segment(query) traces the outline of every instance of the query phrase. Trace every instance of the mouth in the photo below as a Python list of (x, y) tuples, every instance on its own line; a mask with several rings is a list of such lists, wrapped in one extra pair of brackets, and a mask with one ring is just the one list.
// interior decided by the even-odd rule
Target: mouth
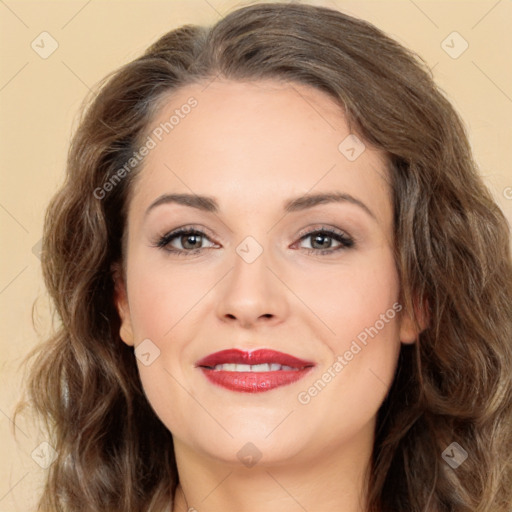
[(229, 349), (211, 354), (197, 362), (195, 366), (200, 369), (205, 376), (211, 383), (236, 392), (244, 392), (251, 393), (268, 391), (275, 388), (291, 384), (301, 379), (315, 366), (314, 362), (303, 360), (285, 353), (266, 349), (261, 349), (250, 352), (234, 349)]

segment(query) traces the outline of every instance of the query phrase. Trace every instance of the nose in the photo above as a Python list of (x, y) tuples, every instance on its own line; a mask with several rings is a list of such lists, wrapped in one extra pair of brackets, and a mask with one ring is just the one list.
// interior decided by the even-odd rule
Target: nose
[(270, 325), (276, 325), (284, 320), (289, 310), (285, 284), (278, 277), (279, 273), (270, 260), (265, 250), (251, 263), (236, 253), (234, 257), (232, 268), (220, 284), (218, 292), (217, 315), (224, 322), (238, 323), (242, 327), (247, 329), (261, 324)]

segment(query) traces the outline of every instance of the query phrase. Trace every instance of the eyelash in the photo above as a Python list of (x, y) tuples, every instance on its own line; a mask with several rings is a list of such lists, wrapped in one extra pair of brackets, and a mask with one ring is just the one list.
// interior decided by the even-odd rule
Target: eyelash
[[(354, 240), (341, 231), (334, 230), (331, 228), (322, 228), (309, 231), (300, 235), (299, 242), (313, 235), (322, 234), (339, 242), (341, 245), (334, 249), (320, 250), (322, 249), (305, 249), (307, 254), (325, 255), (335, 253), (341, 250), (352, 248), (355, 244)], [(189, 250), (176, 249), (170, 247), (170, 243), (175, 239), (184, 235), (199, 235), (208, 239), (208, 236), (201, 230), (190, 227), (183, 227), (161, 236), (156, 243), (155, 246), (168, 252), (179, 256), (194, 255), (207, 248), (200, 248)]]

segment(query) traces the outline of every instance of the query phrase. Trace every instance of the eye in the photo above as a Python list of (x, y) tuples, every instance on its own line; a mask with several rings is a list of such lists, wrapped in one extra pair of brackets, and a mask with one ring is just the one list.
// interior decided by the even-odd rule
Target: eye
[[(306, 254), (317, 254), (321, 255), (330, 254), (353, 247), (354, 245), (354, 240), (344, 233), (337, 230), (325, 228), (322, 228), (307, 232), (308, 233), (302, 235), (299, 241), (310, 240), (309, 248), (306, 247)], [(332, 249), (333, 244), (333, 239), (338, 245)]]
[[(159, 239), (155, 245), (160, 248), (172, 253), (180, 255), (191, 254), (195, 254), (206, 248), (201, 245), (206, 240), (210, 241), (207, 236), (203, 231), (189, 227), (185, 227), (166, 234), (159, 238)], [(209, 247), (215, 246), (212, 241)]]

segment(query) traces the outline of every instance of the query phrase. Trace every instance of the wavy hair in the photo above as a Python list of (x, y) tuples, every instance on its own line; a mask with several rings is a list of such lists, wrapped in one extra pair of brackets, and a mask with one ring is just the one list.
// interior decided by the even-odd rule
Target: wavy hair
[[(421, 59), (369, 23), (328, 8), (294, 3), (253, 4), (233, 11), (211, 27), (185, 25), (162, 36), (140, 56), (105, 78), (85, 108), (70, 147), (65, 182), (52, 199), (45, 217), (42, 256), (43, 277), (60, 321), (52, 336), (33, 350), (26, 398), (43, 422), (58, 456), (49, 469), (38, 511), (75, 511), (160, 512), (171, 504), (178, 479), (171, 434), (157, 417), (144, 395), (132, 349), (119, 339), (120, 322), (114, 303), (113, 265), (123, 262), (123, 236), (131, 184), (142, 163), (100, 199), (95, 191), (111, 180), (140, 146), (156, 111), (172, 92), (191, 83), (205, 83), (218, 77), (237, 81), (277, 80), (308, 85), (328, 94), (343, 108), (352, 131), (387, 155), (394, 204), (394, 245), (404, 307), (420, 326), (419, 310), (428, 316), (428, 325), (412, 346), (402, 346), (395, 379), (379, 411), (372, 459), (368, 474), (368, 511), (373, 512), (510, 512), (512, 500), (512, 272), (509, 225), (481, 178), (471, 153), (466, 130), (454, 108), (433, 81), (431, 72)], [(441, 453), (455, 441), (468, 452), (468, 457), (456, 470), (449, 467)]]

